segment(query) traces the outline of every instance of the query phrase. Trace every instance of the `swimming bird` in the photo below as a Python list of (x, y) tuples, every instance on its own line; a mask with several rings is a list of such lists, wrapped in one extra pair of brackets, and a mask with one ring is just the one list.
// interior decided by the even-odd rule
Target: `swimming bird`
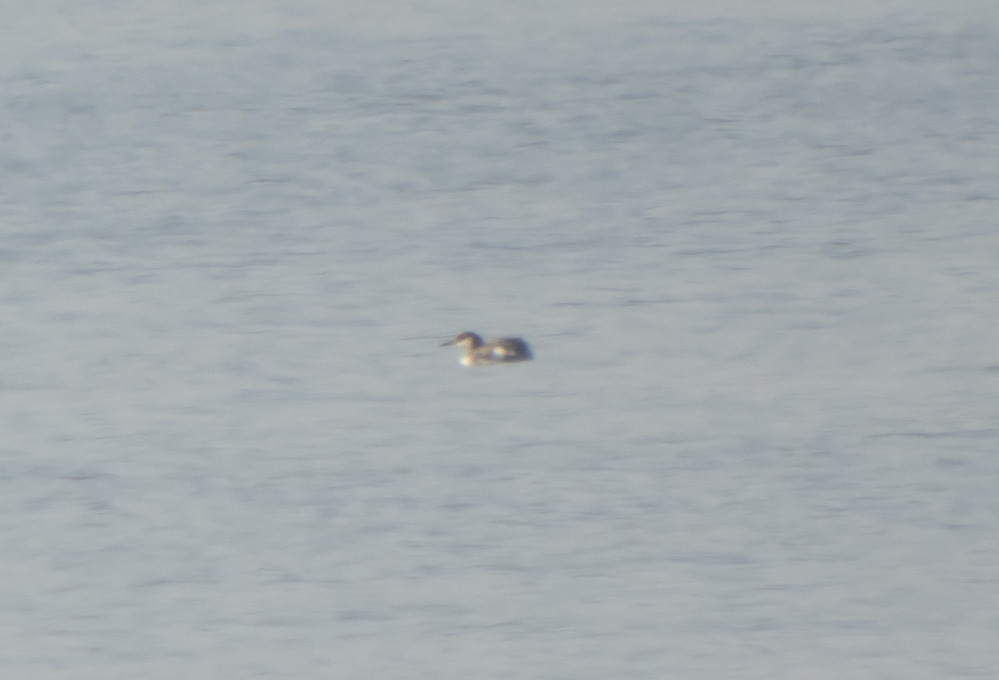
[(464, 366), (483, 365), (524, 361), (534, 359), (529, 345), (521, 338), (501, 338), (484, 342), (481, 336), (473, 332), (463, 332), (450, 341), (442, 343), (441, 347), (453, 345), (465, 346), (465, 353), (460, 360)]

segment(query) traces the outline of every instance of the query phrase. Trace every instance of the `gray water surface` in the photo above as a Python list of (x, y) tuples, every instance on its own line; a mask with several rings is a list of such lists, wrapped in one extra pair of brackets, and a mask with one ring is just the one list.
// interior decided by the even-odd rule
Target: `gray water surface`
[[(50, 3), (12, 14), (0, 68), (0, 583), (0, 676), (23, 679), (298, 678), (791, 679), (999, 678), (999, 224), (999, 10), (914, 2), (911, 11), (769, 15), (635, 5), (500, 12), (436, 0), (423, 8), (222, 1), (217, 3)], [(528, 337), (536, 362), (467, 370), (439, 342), (463, 331)]]

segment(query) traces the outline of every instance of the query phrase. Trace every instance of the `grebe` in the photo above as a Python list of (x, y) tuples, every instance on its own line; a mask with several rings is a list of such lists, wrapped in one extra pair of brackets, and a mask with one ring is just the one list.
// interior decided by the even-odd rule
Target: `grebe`
[(461, 359), (461, 363), (466, 366), (495, 364), (531, 360), (533, 356), (529, 346), (522, 338), (502, 338), (485, 342), (478, 334), (471, 332), (464, 332), (449, 341), (445, 342), (440, 346), (461, 345), (465, 347), (465, 353)]

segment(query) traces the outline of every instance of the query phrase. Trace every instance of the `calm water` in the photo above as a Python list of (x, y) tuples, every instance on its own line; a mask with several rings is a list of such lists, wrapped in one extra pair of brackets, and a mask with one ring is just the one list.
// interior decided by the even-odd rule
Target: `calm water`
[[(96, 2), (35, 7), (2, 30), (0, 173), (0, 425), (0, 675), (15, 678), (679, 678), (692, 679), (995, 678), (999, 672), (999, 315), (999, 11), (974, 15), (963, 3), (883, 16), (677, 14), (638, 5), (618, 12), (486, 11), (437, 1), (415, 14), (328, 8), (308, 2), (141, 5)], [(538, 358), (530, 364), (470, 370), (437, 344), (463, 330), (527, 336)]]

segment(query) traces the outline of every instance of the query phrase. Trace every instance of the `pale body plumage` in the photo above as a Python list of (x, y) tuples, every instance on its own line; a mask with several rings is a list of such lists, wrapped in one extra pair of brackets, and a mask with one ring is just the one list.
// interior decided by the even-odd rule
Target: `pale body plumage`
[(501, 338), (485, 342), (478, 334), (471, 332), (464, 332), (440, 346), (458, 345), (465, 347), (465, 352), (461, 359), (461, 363), (466, 366), (516, 362), (529, 360), (533, 358), (529, 345), (522, 338)]

